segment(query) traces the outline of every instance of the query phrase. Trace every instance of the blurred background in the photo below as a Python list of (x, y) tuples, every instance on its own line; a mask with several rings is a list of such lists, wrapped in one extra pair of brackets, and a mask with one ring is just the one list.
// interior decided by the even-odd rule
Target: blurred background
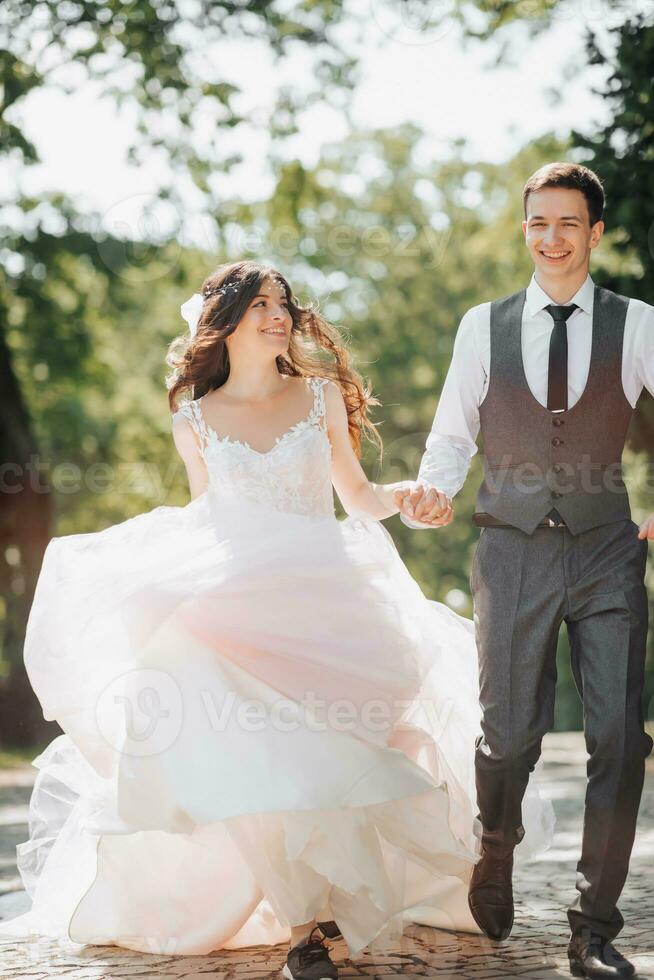
[[(44, 549), (52, 536), (100, 530), (158, 505), (186, 505), (189, 487), (171, 438), (163, 356), (171, 339), (186, 329), (178, 309), (218, 263), (248, 257), (276, 264), (303, 302), (313, 300), (343, 331), (357, 366), (383, 404), (373, 412), (386, 446), (382, 464), (372, 451), (363, 459), (369, 478), (386, 482), (416, 477), (461, 318), (466, 308), (526, 286), (532, 270), (520, 229), (522, 185), (544, 162), (566, 158), (588, 164), (603, 178), (607, 197), (606, 234), (590, 268), (596, 282), (654, 304), (654, 2), (523, 0), (350, 0), (228, 0), (2, 0), (0, 16), (0, 764), (31, 757), (61, 730), (44, 719), (21, 662), (25, 628)], [(482, 443), (465, 486), (455, 498), (455, 521), (442, 531), (410, 532), (396, 516), (385, 524), (425, 594), (471, 617), (468, 574), (479, 531), (470, 521), (481, 474)], [(634, 521), (654, 511), (654, 406), (644, 391), (634, 417), (624, 458)], [(581, 709), (569, 668), (566, 628), (561, 629), (556, 728), (581, 728)], [(650, 630), (646, 703), (647, 717), (654, 719), (654, 630)], [(651, 544), (648, 591), (654, 597)]]

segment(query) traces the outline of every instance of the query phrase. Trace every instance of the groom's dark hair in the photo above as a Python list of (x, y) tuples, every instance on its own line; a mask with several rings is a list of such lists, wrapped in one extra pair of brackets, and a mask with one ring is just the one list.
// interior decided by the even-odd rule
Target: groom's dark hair
[(547, 187), (555, 187), (578, 190), (584, 195), (588, 206), (589, 216), (591, 226), (601, 219), (603, 214), (605, 201), (603, 188), (599, 177), (591, 170), (583, 165), (564, 162), (554, 162), (545, 165), (535, 172), (528, 180), (523, 189), (523, 207), (525, 220), (527, 215), (527, 202), (529, 195)]

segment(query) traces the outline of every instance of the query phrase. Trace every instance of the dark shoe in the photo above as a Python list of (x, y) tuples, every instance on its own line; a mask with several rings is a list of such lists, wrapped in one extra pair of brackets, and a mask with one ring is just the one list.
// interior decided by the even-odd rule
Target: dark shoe
[(482, 931), (488, 938), (499, 941), (507, 938), (512, 930), (514, 919), (514, 909), (512, 884), (513, 852), (502, 858), (493, 857), (489, 852), (483, 851), (482, 856), (473, 869), (469, 887), (468, 903), (473, 917)]
[(338, 976), (337, 968), (328, 955), (331, 947), (326, 946), (323, 939), (315, 933), (322, 931), (319, 926), (314, 926), (310, 935), (289, 949), (286, 962), (282, 970), (283, 976), (288, 980), (337, 980)]
[(334, 920), (330, 920), (317, 923), (326, 938), (333, 939), (341, 938), (342, 936), (340, 929)]
[(610, 941), (594, 933), (590, 933), (590, 939), (574, 933), (568, 947), (568, 956), (570, 963), (570, 969), (573, 976), (603, 979), (632, 977), (635, 973), (635, 967), (617, 951)]

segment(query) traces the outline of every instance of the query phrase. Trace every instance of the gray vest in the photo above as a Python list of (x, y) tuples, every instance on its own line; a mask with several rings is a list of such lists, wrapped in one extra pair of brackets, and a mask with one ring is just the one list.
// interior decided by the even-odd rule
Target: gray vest
[(521, 348), (522, 313), (526, 297), (525, 290), (491, 303), (490, 334), (490, 374), (487, 392), (479, 410), (481, 433), (484, 445), (484, 479), (477, 496), (476, 512), (485, 512), (530, 534), (553, 507), (575, 535), (593, 527), (630, 518), (629, 498), (622, 476), (621, 460), (627, 431), (633, 411), (622, 387), (622, 349), (628, 298), (596, 286), (594, 296), (591, 355), (587, 383), (578, 401), (566, 411), (553, 412), (539, 403), (529, 388), (524, 370)]

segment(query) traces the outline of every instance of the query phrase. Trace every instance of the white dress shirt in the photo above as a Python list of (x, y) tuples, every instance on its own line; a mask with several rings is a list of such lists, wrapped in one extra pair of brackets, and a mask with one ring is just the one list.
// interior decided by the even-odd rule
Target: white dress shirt
[[(476, 440), (480, 430), (479, 407), (487, 391), (490, 366), (490, 301), (469, 309), (462, 318), (455, 339), (451, 363), (438, 404), (416, 481), (427, 487), (435, 487), (453, 497), (464, 484), (472, 457), (477, 451)], [(553, 302), (533, 276), (527, 288), (522, 320), (521, 349), (527, 383), (534, 397), (547, 408), (549, 348), (554, 318), (543, 308)], [(624, 330), (622, 365), (622, 386), (629, 402), (634, 408), (644, 386), (654, 396), (654, 307), (630, 297)], [(568, 318), (568, 408), (572, 407), (583, 393), (589, 373), (591, 351), (594, 284), (590, 274), (569, 303), (580, 307)], [(402, 520), (408, 527), (428, 530), (428, 526), (401, 516)]]

